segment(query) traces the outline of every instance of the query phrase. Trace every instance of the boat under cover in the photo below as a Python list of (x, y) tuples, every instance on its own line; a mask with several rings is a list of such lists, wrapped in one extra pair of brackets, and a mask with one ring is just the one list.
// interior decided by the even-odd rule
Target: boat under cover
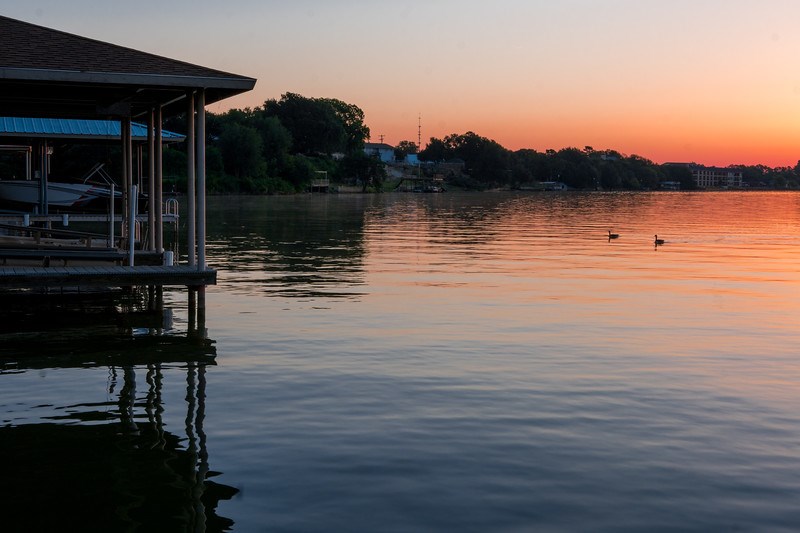
[[(47, 186), (47, 194), (48, 206), (59, 208), (66, 208), (75, 209), (86, 208), (99, 203), (106, 203), (110, 195), (110, 187), (101, 184), (49, 182)], [(0, 202), (8, 202), (16, 204), (35, 205), (40, 204), (40, 182), (32, 180), (0, 180)], [(120, 196), (120, 192), (115, 190), (115, 198)]]

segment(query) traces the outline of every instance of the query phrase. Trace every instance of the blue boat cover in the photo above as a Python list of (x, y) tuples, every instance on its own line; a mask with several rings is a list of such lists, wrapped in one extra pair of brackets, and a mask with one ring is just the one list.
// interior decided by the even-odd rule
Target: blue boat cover
[[(84, 139), (120, 139), (121, 125), (120, 121), (101, 120), (57, 119), (43, 118), (0, 117), (0, 136), (15, 136), (57, 138)], [(132, 139), (141, 141), (147, 139), (147, 128), (145, 124), (131, 122)], [(162, 130), (162, 138), (164, 142), (179, 142), (185, 140), (185, 136), (170, 131)]]

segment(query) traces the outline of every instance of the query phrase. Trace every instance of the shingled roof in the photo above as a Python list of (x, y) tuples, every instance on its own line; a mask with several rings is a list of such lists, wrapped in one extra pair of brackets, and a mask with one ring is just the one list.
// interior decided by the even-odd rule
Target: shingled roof
[(206, 103), (211, 103), (253, 89), (256, 79), (208, 68), (91, 39), (0, 16), (0, 32), (3, 42), (0, 48), (0, 114), (11, 116), (46, 116), (70, 118), (104, 118), (135, 117), (155, 106), (163, 106), (166, 114), (183, 111), (186, 104), (181, 102), (189, 90), (206, 89)]

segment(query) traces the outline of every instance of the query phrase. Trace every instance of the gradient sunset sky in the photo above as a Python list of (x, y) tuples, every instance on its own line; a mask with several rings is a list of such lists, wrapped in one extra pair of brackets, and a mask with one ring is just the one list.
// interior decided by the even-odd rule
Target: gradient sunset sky
[(141, 0), (134, 2), (91, 0), (29, 0), (25, 2), (1, 0), (1, 14), (43, 26), (259, 79), (253, 92), (208, 107), (212, 112), (260, 105), (289, 91), (312, 97), (333, 97), (361, 107), (373, 138), (395, 145), (402, 140), (417, 141), (417, 116), (421, 116), (423, 146), (428, 138), (472, 131), (512, 149), (608, 148), (662, 162), (681, 161), (715, 165), (762, 163), (771, 166), (795, 166), (800, 156), (800, 0), (405, 0), (401, 2), (377, 0)]

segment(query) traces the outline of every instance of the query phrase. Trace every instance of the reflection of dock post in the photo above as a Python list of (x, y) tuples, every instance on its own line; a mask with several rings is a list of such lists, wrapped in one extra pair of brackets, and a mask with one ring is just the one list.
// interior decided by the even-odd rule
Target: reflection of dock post
[(205, 286), (188, 287), (188, 331), (189, 335), (198, 335), (202, 338), (206, 338), (205, 313)]
[(120, 419), (124, 427), (132, 434), (136, 435), (139, 431), (134, 416), (134, 406), (136, 398), (136, 379), (134, 367), (126, 365), (123, 369), (123, 385), (119, 395), (119, 401)]
[(163, 386), (163, 375), (160, 363), (156, 363), (147, 365), (146, 381), (148, 385), (148, 392), (146, 398), (146, 412), (148, 416), (148, 421), (155, 430), (156, 434), (156, 439), (153, 445), (160, 449), (164, 449), (166, 442), (164, 424), (162, 415), (164, 411), (162, 394)]
[(200, 286), (197, 291), (197, 323), (198, 331), (202, 338), (206, 338), (205, 315), (206, 315), (205, 302), (205, 286)]
[(190, 363), (187, 372), (187, 386), (186, 391), (187, 411), (185, 421), (185, 426), (188, 443), (187, 450), (193, 459), (193, 470), (190, 477), (193, 479), (192, 498), (194, 506), (194, 531), (206, 531), (206, 512), (202, 497), (205, 487), (205, 482), (209, 469), (207, 441), (203, 426), (205, 414), (205, 392), (206, 384), (204, 364)]
[[(206, 387), (205, 368), (205, 364), (199, 364), (198, 369), (197, 408), (195, 420), (195, 428), (198, 436), (199, 452), (199, 459), (197, 481), (197, 487), (201, 495), (205, 488), (205, 482), (209, 469), (209, 460), (206, 435), (204, 429), (205, 407), (205, 393)], [(205, 506), (201, 498), (196, 499), (198, 523), (195, 530), (201, 531), (205, 531), (206, 521), (206, 517)]]
[(188, 287), (188, 332), (189, 336), (193, 336), (197, 330), (197, 318), (196, 314), (197, 308), (197, 301), (196, 292), (194, 287)]
[(161, 286), (147, 286), (147, 309), (152, 312), (156, 311), (160, 312), (164, 310), (163, 287)]

